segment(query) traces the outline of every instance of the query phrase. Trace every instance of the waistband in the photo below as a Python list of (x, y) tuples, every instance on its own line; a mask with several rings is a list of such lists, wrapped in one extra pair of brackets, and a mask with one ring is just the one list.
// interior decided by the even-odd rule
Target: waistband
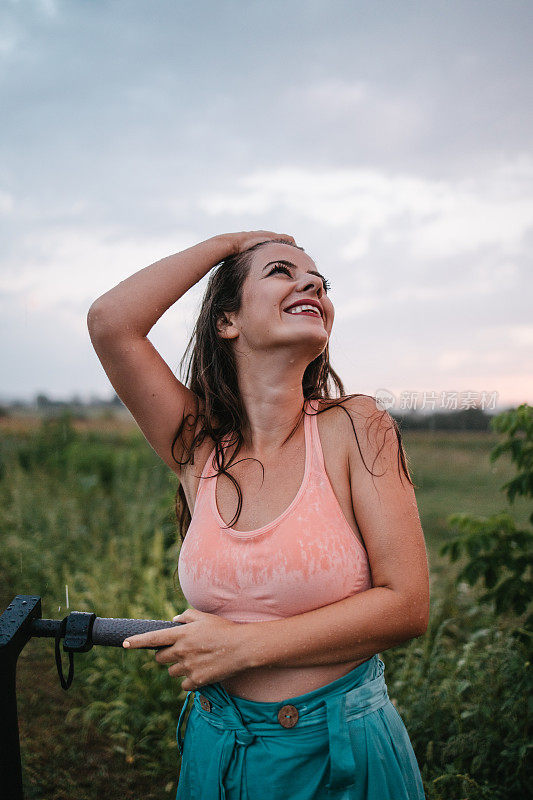
[(246, 749), (257, 737), (284, 737), (289, 745), (291, 730), (311, 727), (328, 731), (330, 754), (330, 781), (327, 787), (332, 791), (344, 789), (354, 783), (357, 773), (348, 729), (344, 722), (369, 714), (390, 702), (384, 675), (385, 664), (376, 654), (343, 676), (313, 691), (278, 702), (258, 702), (231, 695), (218, 683), (209, 684), (187, 694), (178, 723), (177, 736), (180, 753), (184, 751), (180, 727), (189, 696), (194, 693), (194, 707), (208, 724), (220, 730), (220, 737), (215, 749), (209, 770), (216, 773), (205, 777), (208, 785), (219, 787), (218, 800), (226, 800), (224, 780), (232, 758), (236, 760), (236, 766), (242, 770)]

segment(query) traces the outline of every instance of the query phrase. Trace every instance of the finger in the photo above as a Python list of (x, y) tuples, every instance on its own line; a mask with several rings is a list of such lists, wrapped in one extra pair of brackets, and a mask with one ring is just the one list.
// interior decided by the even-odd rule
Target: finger
[(172, 621), (175, 622), (176, 621), (185, 622), (194, 621), (204, 615), (204, 612), (201, 612), (194, 608), (191, 607), (184, 610), (184, 611), (173, 617)]
[(174, 647), (170, 646), (166, 646), (168, 647), (159, 648), (156, 653), (155, 658), (156, 661), (161, 664), (171, 664), (176, 663), (176, 660), (179, 656)]
[(168, 628), (151, 631), (141, 634), (131, 636), (124, 640), (123, 647), (128, 648), (145, 647), (168, 646), (174, 643), (179, 635), (179, 630), (178, 626), (173, 626), (172, 628)]
[(179, 677), (184, 675), (184, 668), (177, 663), (173, 663), (168, 669), (168, 672), (171, 677)]

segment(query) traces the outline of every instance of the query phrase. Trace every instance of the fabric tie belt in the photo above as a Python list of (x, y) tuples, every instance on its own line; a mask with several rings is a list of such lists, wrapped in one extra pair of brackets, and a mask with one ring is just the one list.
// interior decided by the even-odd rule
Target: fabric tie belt
[[(190, 695), (194, 694), (194, 707), (206, 722), (219, 730), (220, 735), (212, 753), (205, 779), (205, 786), (218, 787), (217, 800), (226, 800), (225, 779), (229, 769), (241, 775), (242, 798), (248, 800), (245, 755), (248, 747), (259, 737), (282, 737), (290, 747), (291, 730), (311, 727), (328, 732), (330, 769), (328, 791), (343, 791), (356, 781), (357, 773), (349, 731), (346, 721), (370, 714), (390, 702), (384, 675), (384, 663), (376, 656), (359, 666), (375, 676), (352, 688), (342, 687), (343, 678), (310, 693), (279, 703), (257, 703), (259, 720), (245, 721), (234, 700), (219, 683), (202, 686), (200, 690), (187, 693), (178, 722), (177, 737), (179, 752), (183, 754), (183, 738), (181, 734), (181, 724)], [(329, 685), (337, 688), (328, 694)], [(368, 667), (376, 667), (369, 672)]]

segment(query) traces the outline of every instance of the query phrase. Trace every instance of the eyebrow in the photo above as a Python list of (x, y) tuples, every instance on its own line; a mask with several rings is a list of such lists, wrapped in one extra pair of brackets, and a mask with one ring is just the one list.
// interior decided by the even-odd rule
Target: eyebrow
[[(296, 265), (289, 261), (284, 259), (277, 259), (267, 263), (262, 270), (263, 271), (271, 265), (276, 264), (283, 264), (289, 267), (296, 269)], [(326, 279), (322, 274), (316, 271), (312, 270), (307, 270), (307, 273), (316, 275), (325, 281)]]

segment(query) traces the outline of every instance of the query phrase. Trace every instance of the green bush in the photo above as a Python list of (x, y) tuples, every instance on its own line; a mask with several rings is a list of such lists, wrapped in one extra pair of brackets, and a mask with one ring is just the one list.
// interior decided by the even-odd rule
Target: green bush
[[(460, 529), (460, 534), (443, 545), (440, 550), (440, 555), (448, 555), (451, 561), (455, 562), (462, 556), (466, 556), (456, 582), (465, 581), (472, 587), (480, 582), (488, 589), (479, 599), (483, 602), (493, 602), (497, 614), (512, 612), (520, 616), (530, 608), (533, 600), (533, 582), (531, 575), (533, 540), (533, 530), (518, 528), (514, 520), (506, 510), (487, 518), (464, 514), (451, 515), (448, 523)], [(517, 496), (533, 498), (533, 408), (526, 403), (494, 418), (491, 423), (494, 430), (507, 434), (507, 439), (496, 446), (490, 456), (491, 463), (504, 454), (509, 454), (519, 473), (502, 487), (507, 496), (508, 502), (512, 504)], [(513, 631), (515, 638), (526, 644), (532, 643), (533, 615), (530, 611), (524, 620), (519, 620)], [(533, 526), (533, 512), (529, 520)]]

